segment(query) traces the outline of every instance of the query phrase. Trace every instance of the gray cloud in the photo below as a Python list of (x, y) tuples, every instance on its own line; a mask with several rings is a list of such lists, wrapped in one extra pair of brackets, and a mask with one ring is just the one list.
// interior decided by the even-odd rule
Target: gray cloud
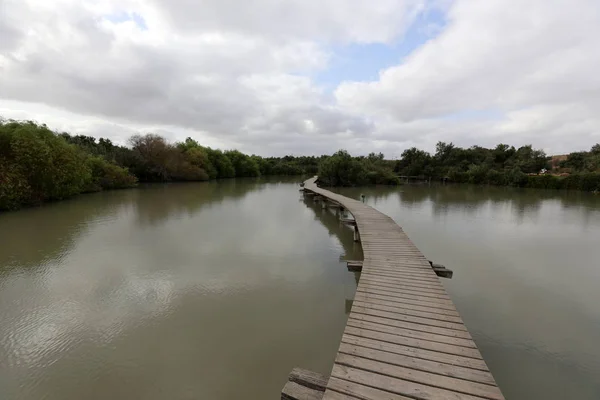
[(424, 8), (425, 1), (417, 0), (379, 0), (375, 3), (361, 0), (323, 0), (319, 1), (293, 0), (282, 1), (274, 0), (243, 1), (233, 0), (151, 0), (162, 15), (168, 16), (167, 20), (172, 28), (189, 32), (202, 31), (223, 31), (264, 36), (277, 40), (290, 38), (311, 40), (316, 39), (328, 41), (359, 42), (363, 43), (391, 41), (404, 31), (416, 14)]
[[(461, 145), (492, 145), (501, 141), (518, 145), (530, 143), (555, 153), (588, 147), (600, 139), (600, 76), (594, 69), (600, 62), (600, 49), (596, 42), (600, 34), (600, 5), (594, 0), (560, 0), (416, 1), (311, 0), (282, 2), (270, 0), (251, 2), (204, 0), (101, 0), (91, 3), (78, 0), (55, 0), (42, 3), (34, 0), (0, 0), (0, 111), (9, 116), (32, 118), (56, 127), (105, 136), (122, 143), (134, 131), (156, 131), (176, 141), (192, 135), (211, 145), (233, 147), (261, 154), (325, 154), (343, 147), (356, 152), (383, 151), (390, 156), (399, 156), (402, 150), (414, 145), (432, 150), (437, 140), (452, 141)], [(331, 95), (309, 78), (326, 67), (336, 45), (393, 41), (400, 37), (417, 15), (433, 6), (447, 13), (445, 27), (426, 43), (412, 52), (401, 64), (383, 71), (374, 82), (344, 82)], [(144, 18), (144, 27), (127, 18), (135, 14)]]
[[(429, 132), (459, 143), (470, 134), (456, 132), (456, 122), (435, 123), (442, 117), (471, 113), (475, 116), (458, 125), (470, 130), (474, 124), (480, 131), (471, 143), (490, 143), (489, 139), (521, 143), (525, 140), (557, 152), (589, 147), (600, 131), (600, 118), (596, 111), (600, 102), (600, 75), (594, 70), (600, 63), (600, 49), (596, 38), (600, 36), (600, 3), (593, 0), (561, 1), (532, 0), (525, 2), (497, 0), (483, 2), (457, 1), (449, 11), (447, 28), (438, 36), (411, 54), (403, 64), (384, 70), (376, 82), (345, 82), (335, 92), (339, 103), (349, 109), (382, 119), (387, 118), (410, 131), (415, 125), (429, 125)], [(477, 119), (479, 111), (489, 111), (501, 117), (493, 119)]]
[(322, 93), (306, 78), (290, 75), (290, 71), (317, 68), (325, 64), (327, 56), (316, 44), (304, 40), (273, 43), (259, 36), (243, 36), (234, 32), (199, 32), (183, 36), (172, 31), (149, 33), (131, 23), (115, 24), (75, 2), (69, 2), (61, 9), (36, 10), (31, 4), (13, 2), (13, 15), (32, 15), (31, 21), (40, 23), (23, 29), (34, 29), (37, 33), (17, 52), (3, 52), (3, 73), (0, 77), (0, 97), (17, 101), (42, 103), (85, 115), (97, 115), (123, 122), (130, 121), (138, 124), (172, 126), (207, 132), (214, 136), (241, 136), (231, 141), (244, 145), (259, 136), (251, 134), (276, 129), (279, 135), (300, 135), (313, 128), (324, 134), (350, 130), (362, 133), (367, 129), (361, 118), (346, 113), (327, 103)]

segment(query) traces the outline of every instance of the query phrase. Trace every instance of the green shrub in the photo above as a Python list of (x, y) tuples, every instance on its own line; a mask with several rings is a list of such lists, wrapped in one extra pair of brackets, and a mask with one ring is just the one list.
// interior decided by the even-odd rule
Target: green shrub
[(20, 170), (18, 166), (0, 157), (0, 210), (14, 210), (19, 208), (28, 201), (31, 195), (31, 189), (24, 174)]
[(91, 190), (114, 189), (127, 188), (135, 186), (137, 182), (137, 178), (129, 173), (126, 169), (113, 164), (101, 157), (89, 157), (87, 161), (91, 172)]

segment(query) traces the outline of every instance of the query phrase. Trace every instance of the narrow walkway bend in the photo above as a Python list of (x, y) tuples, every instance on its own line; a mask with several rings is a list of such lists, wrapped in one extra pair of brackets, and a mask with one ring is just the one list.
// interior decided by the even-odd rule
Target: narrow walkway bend
[(332, 400), (345, 399), (384, 400), (483, 399), (500, 400), (504, 398), (454, 305), (428, 261), (398, 225), (388, 216), (363, 203), (318, 187), (315, 177), (304, 182), (304, 192), (320, 196), (345, 208), (354, 216), (363, 248), (364, 258), (361, 275), (353, 304), (323, 399)]

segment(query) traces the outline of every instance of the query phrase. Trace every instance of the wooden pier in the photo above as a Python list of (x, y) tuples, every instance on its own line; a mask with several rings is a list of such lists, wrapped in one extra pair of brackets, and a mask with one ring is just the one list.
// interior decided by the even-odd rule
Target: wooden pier
[(315, 177), (304, 182), (304, 193), (346, 210), (354, 217), (355, 241), (361, 241), (364, 255), (361, 265), (354, 260), (352, 266), (362, 270), (352, 307), (331, 374), (328, 379), (322, 399), (331, 400), (348, 399), (381, 400), (487, 399), (500, 400), (504, 398), (454, 305), (441, 283), (432, 266), (399, 226), (391, 218), (363, 203), (318, 187)]

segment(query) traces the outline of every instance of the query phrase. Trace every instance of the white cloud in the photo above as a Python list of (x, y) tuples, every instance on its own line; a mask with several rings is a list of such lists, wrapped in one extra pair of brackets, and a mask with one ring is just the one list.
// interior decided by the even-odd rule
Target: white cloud
[[(399, 128), (410, 128), (416, 121), (431, 120), (466, 111), (489, 110), (505, 114), (504, 120), (487, 121), (482, 127), (480, 142), (487, 142), (488, 137), (522, 144), (524, 138), (539, 146), (548, 146), (547, 136), (553, 136), (552, 151), (571, 150), (578, 146), (589, 147), (591, 136), (600, 131), (600, 119), (596, 110), (600, 104), (600, 75), (595, 70), (600, 63), (600, 48), (596, 40), (600, 35), (600, 3), (594, 0), (561, 1), (535, 0), (522, 1), (488, 0), (484, 2), (457, 1), (449, 11), (447, 27), (439, 36), (425, 44), (408, 57), (403, 64), (384, 70), (376, 82), (345, 82), (335, 91), (338, 102), (346, 108), (380, 118), (389, 118), (400, 123)], [(454, 126), (444, 127), (445, 121), (429, 131), (443, 134), (445, 140), (460, 140), (462, 136), (454, 131)], [(471, 129), (474, 121), (467, 121), (463, 127)]]
[[(207, 144), (267, 154), (332, 152), (341, 147), (360, 153), (383, 150), (388, 156), (398, 156), (404, 148), (415, 145), (431, 150), (438, 139), (463, 145), (492, 145), (501, 141), (517, 145), (529, 143), (555, 153), (590, 147), (599, 137), (600, 75), (594, 69), (600, 62), (600, 3), (594, 0), (487, 0), (482, 2), (459, 0), (377, 0), (306, 0), (241, 2), (237, 1), (145, 0), (51, 0), (0, 0), (0, 112), (6, 117), (32, 118), (53, 127), (112, 138), (121, 144), (133, 131), (157, 131), (176, 141), (192, 135)], [(390, 43), (398, 40), (414, 21), (421, 21), (420, 32), (436, 26), (436, 35), (412, 52), (401, 64), (384, 70), (375, 82), (344, 82), (331, 94), (310, 78), (326, 68), (336, 46), (354, 43)], [(447, 15), (443, 25), (420, 18), (434, 7)]]
[(151, 4), (156, 6), (159, 13), (167, 16), (167, 21), (172, 29), (186, 32), (211, 31), (224, 31), (261, 36), (277, 40), (296, 39), (369, 43), (391, 41), (403, 33), (412, 20), (424, 7), (425, 0), (380, 0), (374, 1), (352, 0), (288, 0), (284, 1), (276, 0), (242, 1), (236, 0), (206, 0), (199, 2), (192, 0), (150, 0)]

